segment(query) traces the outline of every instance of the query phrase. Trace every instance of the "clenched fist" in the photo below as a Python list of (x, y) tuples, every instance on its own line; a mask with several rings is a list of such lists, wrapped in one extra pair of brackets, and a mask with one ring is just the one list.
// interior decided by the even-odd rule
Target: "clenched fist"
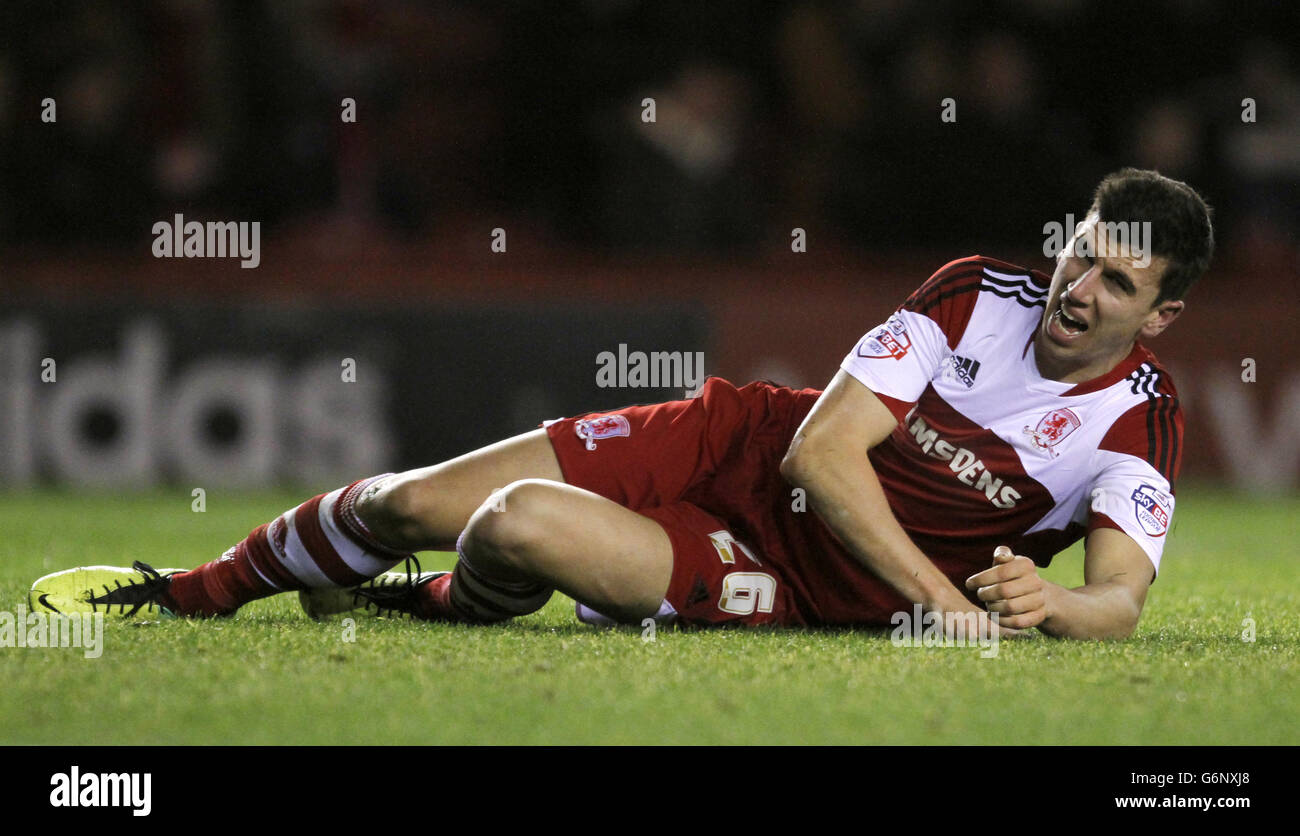
[(1044, 582), (1037, 574), (1034, 562), (1028, 557), (1014, 555), (1009, 547), (999, 546), (994, 553), (994, 566), (969, 577), (965, 583), (968, 590), (977, 590), (977, 597), (985, 603), (989, 612), (999, 614), (999, 626), (1005, 628), (1025, 629), (1037, 626), (1046, 618)]

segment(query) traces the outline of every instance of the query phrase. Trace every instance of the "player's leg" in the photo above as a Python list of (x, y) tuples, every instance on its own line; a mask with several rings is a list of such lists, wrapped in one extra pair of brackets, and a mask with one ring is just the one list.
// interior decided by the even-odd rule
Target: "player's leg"
[[(184, 616), (231, 613), (244, 603), (282, 591), (354, 587), (385, 572), (415, 550), (448, 546), (495, 489), (531, 477), (559, 482), (563, 476), (624, 509), (657, 508), (677, 501), (698, 479), (709, 478), (712, 462), (741, 439), (752, 409), (729, 383), (711, 379), (697, 399), (623, 409), (614, 414), (568, 419), (434, 467), (397, 475), (389, 474), (364, 480), (311, 499), (259, 528), (219, 558), (194, 570), (162, 579), (126, 569), (120, 581), (149, 598)], [(549, 594), (543, 583), (554, 579), (544, 563), (556, 553), (549, 548), (527, 551), (504, 549), (484, 556), (481, 574), (491, 582), (493, 557), (499, 570), (511, 556), (542, 561), (533, 567), (544, 579), (498, 582), (530, 585), (542, 603)], [(648, 583), (635, 599), (614, 595), (607, 606), (622, 613), (638, 610), (652, 594)], [(560, 586), (600, 604), (602, 589), (573, 586), (568, 576), (559, 576)], [(596, 543), (591, 558), (600, 560), (617, 553), (618, 545)], [(616, 544), (625, 533), (618, 527), (611, 532)], [(469, 577), (473, 559), (460, 574)], [(670, 558), (652, 565), (671, 566)]]
[(453, 575), (431, 582), (421, 596), (429, 606), (423, 616), (489, 623), (535, 611), (545, 603), (554, 588), (598, 611), (618, 620), (635, 622), (658, 611), (669, 586), (673, 568), (673, 546), (660, 523), (587, 490), (554, 481), (531, 479), (513, 483), (482, 505), (470, 519), (459, 544), (460, 560)]
[(533, 478), (560, 482), (564, 480), (554, 449), (544, 429), (538, 429), (488, 446), (437, 465), (407, 471), (377, 480), (359, 494), (354, 509), (377, 540), (394, 549), (409, 552), (429, 549), (452, 550), (471, 516), (491, 493), (519, 480)]
[(494, 490), (524, 478), (562, 479), (560, 469), (544, 430), (537, 430), (481, 449), (436, 466), (408, 472), (371, 477), (311, 499), (258, 528), (216, 560), (171, 578), (168, 607), (183, 615), (228, 614), (247, 602), (280, 592), (313, 588), (354, 587), (388, 570), (418, 549), (450, 547), (473, 513)]
[[(665, 600), (680, 545), (693, 555), (701, 543), (714, 555), (708, 534), (719, 529), (715, 519), (660, 520), (665, 507), (678, 505), (690, 489), (714, 477), (713, 466), (722, 451), (740, 444), (752, 412), (731, 384), (713, 378), (696, 399), (634, 407), (551, 422), (546, 431), (552, 457), (570, 484), (532, 479), (514, 483), (475, 511), (458, 547), (461, 559), (453, 575), (428, 582), (420, 592), (429, 616), (470, 621), (495, 621), (540, 609), (555, 587), (599, 613), (616, 619), (637, 621), (658, 611)], [(412, 527), (411, 518), (421, 516), (420, 504), (408, 501), (391, 504), (400, 510), (398, 526)], [(437, 532), (413, 527), (406, 545), (420, 548)], [(698, 534), (688, 546), (682, 541), (688, 531)], [(692, 530), (701, 524), (714, 526), (701, 534)]]

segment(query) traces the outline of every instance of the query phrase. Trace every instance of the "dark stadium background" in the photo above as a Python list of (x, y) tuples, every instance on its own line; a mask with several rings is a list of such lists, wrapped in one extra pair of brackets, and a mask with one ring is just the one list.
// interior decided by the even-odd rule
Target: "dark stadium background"
[[(1295, 490), (1300, 472), (1300, 365), (1296, 329), (1300, 215), (1300, 89), (1294, 4), (1053, 0), (1013, 2), (409, 2), (5, 3), (0, 12), (0, 473), (6, 487), (46, 484), (107, 486), (306, 485), (323, 489), (374, 472), (425, 465), (565, 414), (682, 396), (682, 388), (598, 388), (595, 358), (606, 349), (704, 353), (710, 374), (821, 387), (856, 340), (942, 263), (977, 252), (1050, 272), (1043, 225), (1084, 215), (1096, 180), (1124, 164), (1154, 168), (1199, 187), (1217, 211), (1220, 253), (1178, 324), (1151, 346), (1175, 373), (1188, 415), (1185, 474), (1250, 490)], [(154, 259), (152, 225), (181, 213), (186, 220), (260, 222), (261, 265), (242, 270), (235, 259)], [(356, 100), (356, 122), (341, 121), (342, 99)], [(43, 99), (55, 99), (58, 121), (42, 122)], [(956, 122), (939, 119), (944, 98), (955, 100)], [(506, 252), (492, 252), (493, 229), (506, 231)], [(806, 233), (806, 252), (791, 251), (793, 229)], [(656, 121), (643, 122), (643, 99), (655, 99)], [(355, 361), (355, 382), (339, 373), (346, 358)]]

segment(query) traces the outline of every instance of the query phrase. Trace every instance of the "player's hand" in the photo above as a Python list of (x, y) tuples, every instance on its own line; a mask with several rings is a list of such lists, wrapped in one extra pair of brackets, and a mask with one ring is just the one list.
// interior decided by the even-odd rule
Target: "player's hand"
[[(969, 607), (961, 610), (943, 611), (945, 635), (948, 639), (971, 641), (984, 639), (989, 640), (995, 638), (1011, 638), (1028, 635), (1024, 631), (1011, 628), (999, 615), (999, 622), (994, 621), (988, 612)], [(970, 616), (975, 615), (976, 623), (972, 628)]]
[(994, 566), (970, 577), (966, 582), (967, 589), (977, 591), (977, 597), (986, 604), (989, 613), (998, 613), (1000, 627), (1023, 630), (1039, 625), (1046, 617), (1044, 582), (1037, 574), (1034, 562), (1028, 557), (1014, 555), (1010, 548), (1001, 545), (994, 551)]

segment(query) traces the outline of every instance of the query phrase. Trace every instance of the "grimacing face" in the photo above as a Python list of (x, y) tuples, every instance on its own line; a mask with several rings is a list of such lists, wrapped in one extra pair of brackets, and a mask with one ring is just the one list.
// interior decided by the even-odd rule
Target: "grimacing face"
[(1074, 236), (1058, 256), (1044, 314), (1034, 338), (1035, 356), (1039, 370), (1046, 378), (1074, 384), (1105, 375), (1130, 353), (1135, 340), (1152, 338), (1162, 332), (1185, 307), (1182, 301), (1167, 300), (1153, 307), (1168, 260), (1150, 255), (1150, 241), (1126, 241), (1110, 233), (1094, 212), (1081, 222)]

